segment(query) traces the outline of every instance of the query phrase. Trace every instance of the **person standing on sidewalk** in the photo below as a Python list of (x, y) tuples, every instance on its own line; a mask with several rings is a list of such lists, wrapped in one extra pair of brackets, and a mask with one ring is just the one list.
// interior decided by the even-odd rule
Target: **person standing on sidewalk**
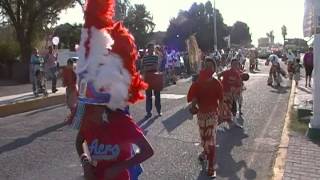
[(31, 74), (32, 86), (33, 94), (36, 95), (37, 95), (37, 89), (38, 85), (37, 84), (38, 82), (37, 77), (36, 75), (39, 70), (41, 66), (41, 58), (39, 54), (39, 52), (37, 48), (34, 48), (31, 57), (30, 61), (31, 65)]
[(311, 87), (311, 83), (313, 68), (313, 49), (314, 48), (310, 47), (308, 52), (305, 55), (303, 59), (303, 63), (305, 68), (306, 74), (306, 82), (305, 86), (306, 88), (309, 82), (309, 87)]
[(300, 63), (300, 58), (296, 58), (295, 63), (294, 61), (293, 77), (296, 83), (296, 87), (297, 86), (299, 85), (300, 75), (300, 71), (302, 67), (302, 65)]
[(52, 80), (52, 93), (56, 93), (58, 91), (56, 87), (57, 81), (57, 71), (58, 73), (57, 64), (57, 57), (58, 55), (54, 50), (52, 46), (49, 47), (49, 51), (48, 53), (45, 57), (45, 62), (48, 73), (49, 78)]
[(294, 67), (295, 60), (296, 58), (294, 54), (290, 49), (287, 55), (287, 60), (288, 58), (287, 62), (288, 66), (287, 64), (288, 68), (287, 69), (289, 75), (289, 79), (291, 80), (293, 79)]
[[(155, 54), (154, 50), (155, 50), (154, 44), (149, 44), (148, 47), (148, 51), (145, 57), (143, 58), (142, 63), (142, 72), (145, 79), (147, 79), (146, 76), (148, 76), (148, 73), (154, 73), (159, 72), (160, 65), (159, 62), (159, 57)], [(145, 117), (147, 119), (153, 116), (152, 115), (151, 110), (152, 112), (152, 97), (154, 93), (155, 99), (155, 105), (159, 116), (162, 116), (161, 109), (161, 104), (160, 91), (158, 90), (152, 89), (150, 86), (146, 91), (146, 113), (147, 113)]]
[(215, 177), (216, 173), (214, 168), (216, 161), (216, 130), (218, 123), (218, 109), (219, 103), (221, 103), (223, 99), (223, 91), (221, 83), (213, 77), (216, 67), (215, 62), (212, 57), (205, 57), (205, 68), (200, 71), (199, 78), (191, 86), (189, 90), (187, 98), (188, 102), (192, 102), (190, 111), (194, 114), (197, 114), (198, 124), (200, 133), (201, 143), (204, 152), (200, 154), (199, 159), (201, 161), (208, 160), (208, 168), (207, 172), (208, 176)]

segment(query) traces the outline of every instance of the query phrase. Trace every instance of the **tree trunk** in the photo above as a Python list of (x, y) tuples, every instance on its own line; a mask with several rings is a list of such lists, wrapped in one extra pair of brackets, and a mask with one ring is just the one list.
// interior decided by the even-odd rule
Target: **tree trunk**
[(24, 34), (28, 34), (22, 31), (18, 31), (20, 32), (17, 32), (17, 37), (20, 48), (21, 55), (20, 57), (20, 61), (14, 64), (13, 67), (13, 79), (19, 82), (25, 83), (30, 81), (30, 75), (29, 71), (30, 67), (30, 59), (32, 51), (31, 39)]

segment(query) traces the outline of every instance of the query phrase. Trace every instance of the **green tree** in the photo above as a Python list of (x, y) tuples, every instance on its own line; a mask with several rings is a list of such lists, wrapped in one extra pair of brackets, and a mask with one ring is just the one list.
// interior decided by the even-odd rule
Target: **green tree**
[(124, 19), (124, 23), (127, 28), (128, 28), (135, 38), (138, 48), (144, 48), (148, 42), (148, 41), (152, 34), (155, 26), (152, 15), (148, 10), (147, 12), (146, 6), (143, 4), (135, 4), (134, 6), (129, 8), (127, 17)]
[(281, 29), (284, 42), (285, 45), (285, 42), (287, 34), (287, 28), (284, 24)]
[[(127, 16), (128, 10), (131, 6), (130, 1), (128, 0), (115, 0), (116, 3), (115, 8), (115, 19), (118, 20), (125, 20), (123, 19)], [(85, 0), (76, 0), (77, 3), (81, 6), (82, 6), (83, 10), (84, 10)]]
[(274, 44), (274, 38), (275, 40), (274, 31), (273, 30), (268, 33), (266, 33), (266, 35), (269, 39), (271, 44)]
[(238, 21), (231, 27), (230, 39), (231, 37), (231, 43), (239, 45), (247, 45), (251, 43), (252, 42), (251, 37), (250, 30), (249, 26), (246, 23)]
[[(213, 50), (214, 44), (214, 10), (212, 5), (210, 1), (206, 2), (208, 3), (202, 4), (194, 3), (188, 11), (180, 11), (177, 17), (172, 19), (168, 28), (166, 36), (164, 40), (165, 44), (172, 48), (179, 50), (185, 50), (186, 46), (184, 41), (192, 35), (192, 34), (196, 34), (197, 41), (200, 48), (204, 51)], [(218, 9), (216, 9), (217, 27), (217, 40), (218, 48), (222, 48), (226, 47), (226, 43), (223, 38), (229, 34), (227, 25), (223, 23), (223, 18)]]
[[(31, 53), (33, 44), (41, 32), (47, 29), (51, 26), (56, 23), (58, 15), (61, 11), (67, 7), (72, 6), (75, 0), (12, 0), (0, 0), (0, 11), (5, 18), (14, 26), (16, 38), (19, 44), (21, 55), (21, 59), (25, 67), (29, 64), (30, 58)], [(28, 70), (22, 77), (25, 77), (25, 81), (26, 79)]]
[(73, 49), (75, 45), (80, 43), (80, 38), (81, 34), (82, 24), (74, 24), (72, 25), (68, 23), (67, 23), (57, 26), (54, 30), (54, 36), (58, 36), (60, 38), (60, 42), (59, 44), (60, 48), (62, 48)]

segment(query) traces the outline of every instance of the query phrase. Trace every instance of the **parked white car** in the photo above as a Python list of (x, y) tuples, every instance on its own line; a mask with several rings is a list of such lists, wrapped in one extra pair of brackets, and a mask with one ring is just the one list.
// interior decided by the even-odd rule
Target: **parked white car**
[(68, 58), (69, 60), (70, 58), (74, 60), (75, 62), (79, 59), (76, 52), (75, 51), (71, 51), (67, 49), (61, 49), (59, 50), (58, 51), (58, 62), (60, 67), (63, 67), (67, 65)]

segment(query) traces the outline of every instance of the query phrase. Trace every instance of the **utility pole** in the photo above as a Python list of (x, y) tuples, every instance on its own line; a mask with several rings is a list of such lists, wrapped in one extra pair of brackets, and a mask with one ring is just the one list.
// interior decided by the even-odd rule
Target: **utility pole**
[(216, 8), (215, 0), (214, 1), (214, 49), (216, 52), (218, 48), (217, 47), (217, 27), (216, 16), (216, 11), (217, 13)]

